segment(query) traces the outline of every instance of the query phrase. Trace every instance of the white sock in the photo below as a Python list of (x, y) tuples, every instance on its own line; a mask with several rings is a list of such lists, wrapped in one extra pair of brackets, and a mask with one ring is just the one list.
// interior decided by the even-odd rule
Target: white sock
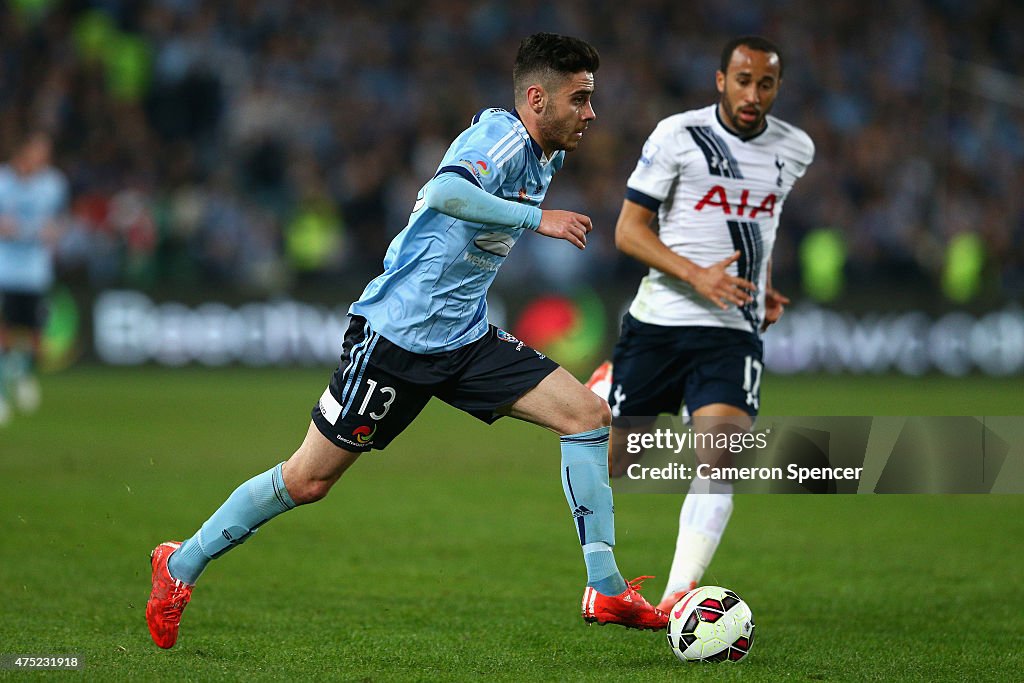
[(680, 511), (680, 522), (674, 558), (663, 599), (679, 591), (689, 590), (692, 582), (699, 583), (717, 548), (732, 511), (732, 484), (711, 481), (704, 479), (694, 479)]

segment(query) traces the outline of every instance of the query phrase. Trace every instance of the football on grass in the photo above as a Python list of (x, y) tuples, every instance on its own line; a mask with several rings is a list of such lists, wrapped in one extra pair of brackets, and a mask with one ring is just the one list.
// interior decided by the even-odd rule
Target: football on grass
[(667, 632), (668, 643), (675, 655), (682, 661), (701, 661), (705, 662), (740, 661), (746, 657), (753, 643), (755, 626), (750, 608), (734, 591), (716, 586), (704, 586), (692, 590), (685, 594), (671, 610)]

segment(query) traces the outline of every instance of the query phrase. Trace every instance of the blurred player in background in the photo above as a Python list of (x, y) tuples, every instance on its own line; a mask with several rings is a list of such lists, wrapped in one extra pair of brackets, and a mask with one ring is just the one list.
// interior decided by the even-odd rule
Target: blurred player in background
[(35, 370), (40, 350), (44, 320), (44, 298), (54, 282), (53, 251), (58, 238), (68, 196), (67, 182), (63, 174), (51, 165), (52, 140), (47, 133), (38, 132), (30, 135), (22, 142), (9, 163), (0, 166), (0, 425), (8, 420), (11, 413), (8, 397), (25, 413), (38, 409), (41, 397)]
[[(783, 76), (782, 52), (774, 44), (757, 36), (733, 39), (724, 47), (716, 79), (719, 103), (662, 119), (646, 142), (631, 178), (615, 231), (616, 247), (650, 267), (624, 319), (612, 361), (598, 368), (587, 385), (609, 401), (613, 414), (610, 456), (611, 476), (622, 476), (633, 458), (625, 450), (628, 431), (643, 431), (657, 414), (688, 412), (698, 433), (719, 434), (749, 430), (758, 411), (763, 349), (760, 334), (780, 317), (789, 300), (771, 286), (771, 254), (784, 200), (813, 159), (814, 145), (806, 132), (769, 115)], [(731, 482), (694, 479), (682, 506), (676, 549), (668, 583), (659, 609), (668, 611), (686, 591), (696, 586), (714, 554), (733, 508)], [(698, 461), (714, 463), (725, 455), (720, 450), (697, 448)], [(650, 226), (657, 215), (658, 233)]]
[(588, 579), (581, 606), (585, 620), (652, 629), (664, 628), (668, 618), (645, 601), (636, 588), (638, 581), (625, 583), (615, 564), (613, 508), (607, 468), (609, 407), (554, 362), (487, 322), (486, 292), (514, 243), (526, 229), (585, 248), (592, 221), (584, 214), (538, 208), (567, 152), (576, 149), (595, 113), (590, 102), (600, 58), (592, 46), (578, 39), (543, 33), (523, 40), (513, 70), (515, 110), (484, 109), (450, 146), (435, 175), (420, 191), (406, 228), (393, 240), (384, 259), (385, 272), (371, 282), (350, 309), (351, 323), (344, 340), (340, 364), (314, 410), (305, 440), (289, 460), (242, 484), (189, 541), (161, 543), (152, 553), (152, 592), (146, 610), (152, 639), (162, 648), (173, 647), (191, 589), (208, 562), (240, 544), (269, 519), (298, 505), (320, 501), (361, 452), (383, 448), (407, 426), (434, 396), (490, 424), (505, 414), (546, 427), (561, 436), (563, 487), (583, 549)]

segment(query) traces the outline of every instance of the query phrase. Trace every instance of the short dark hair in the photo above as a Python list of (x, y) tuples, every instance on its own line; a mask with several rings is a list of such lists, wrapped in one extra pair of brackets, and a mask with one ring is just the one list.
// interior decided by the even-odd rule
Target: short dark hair
[(779, 63), (779, 78), (782, 79), (783, 67), (783, 56), (781, 51), (775, 43), (761, 36), (750, 35), (734, 38), (727, 43), (722, 50), (720, 64), (720, 69), (723, 74), (727, 73), (728, 66), (735, 49), (741, 46), (754, 50), (777, 55)]
[(583, 71), (596, 72), (599, 67), (600, 59), (597, 50), (587, 42), (578, 38), (550, 33), (540, 32), (529, 36), (522, 41), (519, 47), (513, 69), (513, 86), (516, 99), (523, 97), (530, 84), (527, 80), (536, 79), (549, 83), (555, 74), (565, 76)]

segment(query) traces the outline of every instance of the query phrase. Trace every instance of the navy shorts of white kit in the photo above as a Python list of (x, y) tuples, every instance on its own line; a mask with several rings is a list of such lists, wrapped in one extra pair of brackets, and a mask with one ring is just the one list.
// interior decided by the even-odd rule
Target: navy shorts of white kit
[(614, 350), (612, 386), (608, 400), (619, 423), (624, 423), (626, 418), (654, 416), (665, 413), (678, 415), (684, 402), (690, 414), (708, 404), (723, 403), (743, 409), (751, 416), (756, 416), (759, 409), (759, 392), (762, 370), (763, 344), (759, 336), (752, 332), (721, 327), (663, 326), (640, 322), (627, 313), (623, 319), (620, 338)]
[(431, 354), (420, 354), (407, 351), (374, 332), (363, 317), (353, 316), (345, 336), (339, 366), (312, 413), (313, 421), (321, 433), (336, 445), (347, 450), (361, 452), (384, 448), (414, 420), (431, 398), (435, 397), (489, 424), (502, 417), (494, 411), (516, 401), (560, 366), (556, 363), (506, 332), (492, 325), (481, 339), (455, 350)]

